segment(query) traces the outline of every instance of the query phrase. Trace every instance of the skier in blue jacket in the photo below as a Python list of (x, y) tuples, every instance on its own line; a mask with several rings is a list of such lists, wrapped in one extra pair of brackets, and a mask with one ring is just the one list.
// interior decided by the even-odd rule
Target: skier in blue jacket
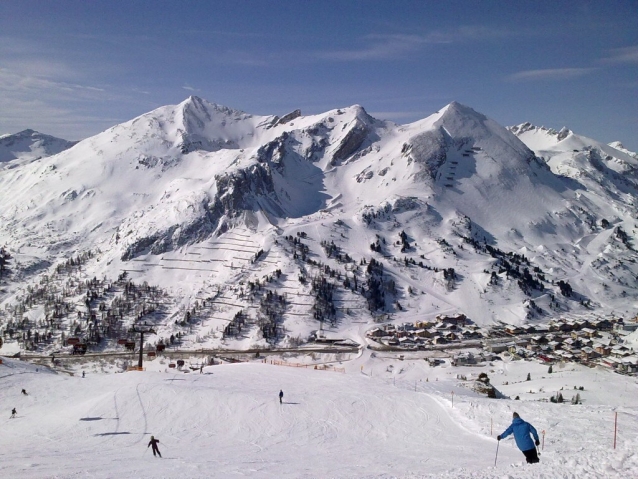
[[(528, 463), (538, 463), (539, 461), (536, 448), (540, 443), (538, 434), (535, 428), (530, 424), (522, 420), (517, 412), (513, 412), (513, 422), (501, 435), (497, 436), (498, 442), (513, 433), (517, 446), (524, 454)], [(530, 434), (534, 436), (534, 441), (531, 440)]]

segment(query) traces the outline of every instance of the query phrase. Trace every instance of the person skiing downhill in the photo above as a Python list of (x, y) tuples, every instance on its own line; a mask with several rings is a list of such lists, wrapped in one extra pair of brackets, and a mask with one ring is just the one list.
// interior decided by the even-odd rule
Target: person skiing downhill
[(14, 408), (12, 409), (12, 413), (10, 417), (11, 418), (15, 418), (17, 414), (17, 412), (16, 408)]
[(282, 390), (280, 390), (279, 395), (279, 399), (281, 405), (283, 401), (283, 398), (284, 394)]
[(150, 441), (147, 447), (147, 448), (151, 446), (152, 446), (153, 455), (155, 456), (159, 455), (160, 459), (162, 457), (157, 445), (160, 441), (154, 438), (154, 436), (151, 436)]
[[(522, 451), (526, 458), (527, 463), (538, 463), (539, 460), (536, 448), (540, 443), (538, 434), (535, 428), (530, 424), (522, 420), (517, 412), (514, 412), (512, 424), (500, 435), (496, 437), (498, 441), (505, 438), (513, 433), (518, 448)], [(530, 434), (534, 436), (534, 441), (531, 440)]]
[(21, 394), (24, 395), (28, 395), (25, 389), (24, 388), (21, 390)]

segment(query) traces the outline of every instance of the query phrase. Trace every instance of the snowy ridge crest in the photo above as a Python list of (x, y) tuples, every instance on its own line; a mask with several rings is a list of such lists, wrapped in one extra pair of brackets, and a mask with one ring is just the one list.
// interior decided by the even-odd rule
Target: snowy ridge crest
[[(93, 252), (83, 271), (98, 277), (119, 277), (124, 269), (135, 282), (157, 284), (175, 296), (173, 315), (196, 298), (224, 296), (223, 304), (200, 323), (209, 330), (232, 318), (241, 308), (251, 332), (227, 340), (243, 347), (261, 347), (292, 340), (289, 334), (273, 339), (269, 320), (306, 338), (322, 319), (339, 331), (353, 332), (352, 321), (391, 315), (397, 322), (435, 316), (443, 311), (463, 312), (477, 324), (541, 322), (561, 313), (586, 314), (617, 309), (638, 295), (634, 284), (638, 269), (633, 259), (638, 244), (634, 238), (638, 190), (638, 160), (620, 149), (564, 130), (555, 131), (524, 124), (508, 129), (469, 107), (455, 102), (426, 118), (404, 126), (374, 119), (359, 105), (307, 116), (296, 110), (284, 116), (257, 116), (191, 97), (178, 105), (164, 106), (105, 131), (55, 155), (0, 170), (0, 233), (17, 259), (12, 273), (15, 283), (2, 290), (0, 301), (8, 305), (39, 280), (38, 274), (81, 252)], [(311, 299), (262, 311), (255, 307), (245, 285), (263, 283), (267, 277), (275, 289)], [(211, 347), (220, 345), (225, 336), (212, 339)]]

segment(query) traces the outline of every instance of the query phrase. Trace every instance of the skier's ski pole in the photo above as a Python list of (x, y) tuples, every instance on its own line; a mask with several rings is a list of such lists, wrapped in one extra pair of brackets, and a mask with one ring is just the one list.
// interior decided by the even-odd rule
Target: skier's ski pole
[(500, 441), (498, 441), (497, 444), (496, 454), (495, 458), (495, 462), (494, 466), (496, 467), (498, 454), (499, 444), (500, 446)]

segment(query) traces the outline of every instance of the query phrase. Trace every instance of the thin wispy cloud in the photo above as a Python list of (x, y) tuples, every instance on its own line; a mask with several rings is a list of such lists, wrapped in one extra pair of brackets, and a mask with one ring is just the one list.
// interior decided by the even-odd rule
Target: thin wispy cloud
[(370, 44), (357, 49), (343, 50), (339, 50), (328, 52), (319, 52), (318, 57), (322, 59), (340, 61), (369, 60), (380, 60), (394, 57), (401, 54), (415, 50), (427, 42), (419, 35), (374, 35), (366, 37), (366, 42)]
[(423, 34), (370, 34), (360, 39), (361, 48), (317, 52), (317, 57), (321, 59), (337, 61), (380, 60), (391, 59), (406, 53), (417, 51), (429, 45), (446, 44), (468, 41), (477, 41), (509, 37), (514, 33), (505, 29), (492, 28), (481, 26), (463, 26), (455, 29), (434, 31)]
[(193, 92), (199, 91), (199, 90), (192, 87), (188, 85), (184, 85), (183, 87), (182, 85), (182, 89)]
[(105, 89), (93, 86), (52, 80), (45, 78), (29, 75), (22, 74), (2, 68), (0, 68), (0, 94), (4, 92), (19, 92), (26, 93), (28, 92), (40, 94), (57, 95), (65, 93), (77, 95), (78, 94), (85, 96), (90, 94), (103, 93)]
[(611, 50), (610, 55), (602, 60), (605, 62), (614, 63), (638, 63), (638, 46), (631, 46), (629, 47), (620, 48)]
[(510, 81), (543, 81), (550, 80), (555, 81), (572, 79), (584, 76), (594, 71), (594, 68), (559, 68), (557, 69), (542, 69), (521, 71), (508, 76), (507, 79)]

